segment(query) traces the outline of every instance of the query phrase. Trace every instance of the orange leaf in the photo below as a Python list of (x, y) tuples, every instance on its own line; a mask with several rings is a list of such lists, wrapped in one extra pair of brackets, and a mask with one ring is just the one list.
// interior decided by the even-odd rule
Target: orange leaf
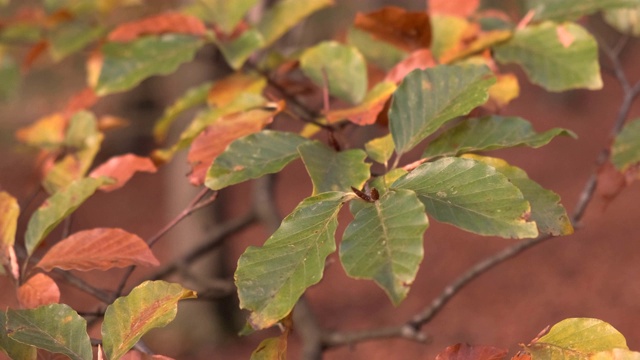
[(565, 26), (561, 25), (557, 25), (559, 26), (556, 26), (556, 34), (560, 43), (562, 44), (564, 48), (566, 48), (570, 47), (573, 42), (574, 42), (575, 38), (572, 33), (568, 31)]
[(132, 351), (127, 352), (124, 356), (119, 359), (124, 360), (174, 360), (174, 359), (166, 356), (160, 355), (151, 355), (142, 353), (136, 350), (132, 350)]
[(20, 303), (21, 307), (28, 309), (32, 309), (42, 305), (58, 303), (60, 299), (60, 291), (55, 281), (45, 274), (39, 273), (30, 278), (17, 289), (17, 296)]
[(86, 63), (87, 83), (91, 88), (96, 88), (100, 75), (104, 60), (103, 54), (98, 50), (94, 50), (89, 56)]
[(71, 117), (75, 113), (81, 110), (90, 108), (97, 102), (98, 98), (93, 89), (88, 87), (73, 95), (69, 100), (63, 112), (64, 116)]
[(159, 262), (155, 257), (145, 242), (138, 236), (117, 228), (97, 228), (89, 230), (81, 231), (74, 234), (54, 245), (35, 266), (48, 271), (54, 268), (59, 268), (65, 270), (78, 270), (82, 271), (95, 270), (105, 270), (115, 267), (125, 267), (133, 265), (150, 266), (158, 266)]
[(517, 354), (512, 357), (512, 360), (531, 360), (531, 355), (527, 353), (522, 352), (518, 352)]
[(480, 4), (480, 0), (459, 0), (455, 1), (447, 0), (429, 0), (428, 2), (429, 12), (432, 14), (436, 14), (451, 15), (461, 17), (468, 17), (473, 14)]
[(436, 65), (431, 52), (429, 49), (421, 49), (412, 53), (405, 59), (393, 67), (386, 76), (384, 80), (396, 83), (401, 82), (404, 77), (412, 71), (416, 69), (424, 69), (432, 67)]
[(220, 108), (226, 106), (243, 92), (255, 92), (259, 94), (266, 84), (266, 79), (259, 75), (251, 73), (246, 73), (238, 72), (224, 78), (214, 83), (207, 96), (207, 101), (210, 106)]
[(259, 131), (272, 121), (273, 117), (284, 109), (284, 102), (282, 101), (276, 104), (275, 109), (269, 108), (256, 109), (232, 114), (221, 118), (207, 128), (196, 137), (192, 144), (188, 154), (188, 160), (192, 167), (192, 169), (189, 179), (192, 184), (198, 186), (203, 184), (207, 170), (216, 157), (222, 153), (230, 143), (239, 138)]
[(431, 42), (431, 27), (428, 15), (424, 12), (409, 12), (403, 8), (392, 6), (388, 6), (370, 13), (357, 13), (354, 24), (358, 28), (367, 32), (379, 39), (393, 44), (408, 51), (411, 51), (422, 48), (428, 48)]
[(519, 96), (519, 85), (517, 77), (513, 74), (509, 73), (510, 74), (496, 74), (496, 83), (491, 86), (488, 91), (489, 93), (489, 100), (483, 105), (483, 107), (495, 112), (505, 107), (511, 101)]
[(131, 154), (126, 154), (119, 156), (113, 157), (99, 166), (90, 173), (90, 177), (98, 178), (102, 176), (106, 176), (114, 179), (117, 181), (112, 184), (107, 184), (100, 187), (100, 190), (108, 192), (118, 189), (125, 185), (136, 172), (144, 172), (155, 173), (157, 169), (153, 162), (149, 158), (141, 157)]
[(358, 125), (369, 125), (375, 123), (378, 115), (382, 110), (386, 102), (390, 97), (396, 88), (395, 84), (388, 82), (381, 82), (367, 94), (362, 103), (354, 107), (329, 111), (326, 115), (327, 121), (330, 123), (334, 123), (341, 120), (346, 119)]
[(68, 120), (62, 113), (56, 113), (42, 118), (31, 125), (17, 130), (16, 134), (16, 138), (23, 143), (34, 146), (55, 146), (60, 144), (64, 141), (65, 135), (65, 131), (67, 126)]
[(98, 131), (105, 131), (122, 128), (128, 126), (129, 122), (125, 119), (118, 117), (110, 115), (103, 115), (98, 120)]
[(500, 360), (504, 359), (508, 351), (505, 349), (496, 348), (491, 346), (472, 346), (465, 344), (458, 344), (448, 347), (442, 352), (436, 356), (436, 360)]
[(35, 61), (47, 50), (49, 46), (49, 42), (45, 40), (41, 40), (33, 45), (30, 49), (22, 62), (21, 67), (22, 72), (27, 72), (32, 66)]
[(206, 26), (196, 17), (176, 12), (167, 12), (167, 13), (156, 15), (143, 19), (122, 24), (117, 27), (108, 35), (107, 40), (115, 42), (128, 42), (136, 39), (143, 35), (155, 35), (167, 33), (177, 33), (201, 36), (206, 33)]

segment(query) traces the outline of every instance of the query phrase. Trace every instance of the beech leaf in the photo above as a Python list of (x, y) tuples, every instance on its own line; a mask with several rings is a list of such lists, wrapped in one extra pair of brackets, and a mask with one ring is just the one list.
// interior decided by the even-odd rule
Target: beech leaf
[(424, 254), (423, 245), (423, 235), (428, 226), (428, 222), (424, 207), (414, 192), (409, 190), (389, 190), (378, 200), (365, 205), (361, 210), (357, 212), (354, 219), (346, 228), (340, 247), (340, 259), (347, 274), (352, 277), (357, 278), (373, 279), (378, 285), (384, 289), (394, 304), (398, 305), (406, 296), (415, 278)]
[(606, 351), (599, 352), (594, 354), (589, 357), (589, 360), (640, 360), (640, 352), (635, 352), (630, 350), (617, 348)]
[(370, 125), (376, 122), (376, 120), (379, 114), (383, 109), (385, 104), (397, 87), (393, 82), (387, 81), (382, 81), (374, 86), (366, 95), (360, 104), (352, 108), (331, 110), (325, 114), (328, 122), (333, 123), (346, 119), (358, 125)]
[(431, 27), (429, 18), (426, 12), (411, 12), (396, 6), (387, 6), (369, 13), (357, 13), (354, 23), (355, 27), (369, 33), (374, 37), (392, 44), (407, 51), (411, 51), (423, 48), (428, 48), (431, 42)]
[(17, 200), (7, 192), (1, 191), (0, 194), (0, 269), (3, 266), (8, 269), (12, 270), (11, 251), (14, 245), (18, 218), (20, 213), (20, 209)]
[(582, 16), (591, 14), (597, 11), (617, 8), (632, 7), (640, 4), (639, 0), (526, 0), (527, 9), (535, 12), (534, 20), (553, 20), (559, 22), (569, 20), (574, 20)]
[(91, 43), (97, 40), (105, 34), (105, 27), (90, 24), (86, 22), (75, 21), (56, 27), (50, 32), (49, 39), (49, 50), (54, 61), (58, 61), (82, 49)]
[(36, 308), (42, 305), (46, 305), (58, 303), (60, 299), (60, 291), (55, 281), (45, 274), (39, 273), (31, 277), (18, 288), (17, 293), (17, 297), (22, 308), (31, 309)]
[(155, 141), (159, 143), (165, 140), (169, 131), (170, 126), (176, 119), (180, 115), (187, 110), (194, 107), (205, 103), (209, 90), (212, 86), (212, 82), (206, 82), (195, 87), (191, 88), (187, 91), (171, 105), (166, 108), (161, 118), (154, 123), (153, 133)]
[(474, 160), (457, 158), (445, 158), (432, 162), (423, 164), (394, 182), (392, 188), (414, 190), (419, 196), (420, 200), (424, 203), (427, 213), (439, 221), (451, 224), (468, 231), (482, 235), (510, 238), (532, 238), (538, 235), (535, 222), (528, 221), (531, 209), (529, 204), (524, 198), (521, 191), (503, 175), (490, 166)]
[(107, 35), (107, 40), (113, 42), (130, 42), (144, 35), (159, 35), (167, 33), (203, 36), (206, 32), (206, 26), (196, 17), (177, 12), (168, 12), (129, 22), (120, 24)]
[(227, 62), (233, 69), (238, 70), (242, 67), (247, 59), (259, 49), (264, 46), (264, 39), (261, 33), (257, 29), (251, 28), (244, 31), (237, 37), (232, 40), (226, 41), (217, 40), (216, 43)]
[(93, 356), (91, 344), (87, 330), (86, 320), (80, 316), (72, 308), (65, 304), (51, 304), (32, 309), (16, 310), (8, 309), (6, 313), (6, 331), (11, 339), (55, 353), (61, 353), (73, 360), (92, 360)]
[(287, 334), (286, 332), (277, 337), (268, 338), (262, 341), (255, 350), (251, 354), (250, 360), (286, 360), (287, 342)]
[(204, 10), (200, 12), (206, 17), (206, 19), (214, 22), (219, 29), (228, 34), (232, 32), (245, 15), (259, 0), (236, 0), (232, 1), (224, 0), (200, 0), (199, 2)]
[(177, 284), (168, 283), (163, 281), (146, 281), (133, 289), (127, 296), (118, 298), (115, 302), (107, 307), (102, 326), (102, 334), (104, 350), (109, 360), (118, 360), (127, 353), (143, 335), (153, 328), (164, 327), (174, 319), (177, 313), (177, 302), (182, 299), (195, 298), (196, 293)]
[(286, 32), (297, 24), (303, 19), (317, 11), (333, 4), (333, 0), (308, 0), (304, 1), (294, 0), (280, 0), (264, 12), (256, 26), (264, 38), (264, 46), (269, 46), (279, 38)]
[(463, 18), (468, 17), (476, 11), (480, 4), (480, 0), (469, 0), (457, 1), (453, 2), (448, 0), (429, 0), (429, 12), (432, 14), (440, 14), (451, 15)]
[(394, 149), (394, 145), (393, 140), (391, 134), (386, 134), (388, 135), (382, 137), (371, 140), (365, 144), (365, 149), (369, 157), (373, 160), (386, 166), (388, 161), (393, 154)]
[(8, 336), (6, 326), (5, 328), (6, 320), (6, 315), (5, 311), (0, 311), (0, 351), (8, 355), (11, 359), (30, 360), (37, 360), (37, 349), (29, 345), (14, 340)]
[(47, 148), (56, 148), (61, 146), (64, 141), (66, 128), (69, 120), (60, 113), (55, 113), (39, 119), (31, 125), (21, 128), (16, 133), (16, 138), (20, 141), (31, 146)]
[(249, 321), (254, 328), (261, 329), (271, 326), (289, 314), (297, 301), (307, 288), (319, 282), (322, 278), (326, 257), (336, 249), (335, 238), (338, 212), (344, 202), (353, 196), (342, 192), (326, 192), (305, 199), (285, 218), (279, 228), (265, 243), (262, 247), (248, 247), (240, 259), (234, 276), (240, 302), (240, 307), (252, 311)]
[(634, 120), (626, 124), (619, 134), (617, 135), (611, 148), (611, 160), (615, 167), (620, 171), (625, 171), (630, 167), (640, 162), (640, 141), (637, 140), (640, 138), (640, 119), (634, 119)]
[(155, 173), (157, 169), (153, 162), (148, 157), (142, 157), (132, 154), (127, 154), (123, 155), (117, 156), (111, 158), (93, 170), (89, 175), (90, 177), (97, 178), (104, 176), (115, 179), (115, 183), (106, 184), (100, 187), (100, 190), (107, 192), (115, 190), (125, 185), (136, 172), (142, 172)]
[(54, 268), (59, 268), (65, 270), (78, 270), (82, 271), (95, 270), (107, 270), (114, 267), (125, 267), (134, 265), (145, 266), (158, 266), (159, 263), (144, 240), (135, 235), (118, 228), (95, 228), (95, 229), (80, 231), (57, 243), (49, 249), (45, 255), (36, 265), (46, 271), (50, 271)]
[(603, 15), (605, 22), (621, 33), (637, 37), (640, 36), (640, 2), (632, 8), (622, 8), (605, 11)]
[(465, 344), (457, 344), (448, 347), (436, 356), (435, 360), (501, 360), (505, 358), (509, 350), (489, 346), (475, 345), (473, 346)]
[(408, 55), (407, 52), (387, 42), (377, 39), (371, 34), (363, 30), (353, 27), (348, 29), (347, 38), (347, 43), (356, 47), (365, 58), (368, 63), (372, 63), (386, 71), (391, 69), (395, 65), (402, 60)]

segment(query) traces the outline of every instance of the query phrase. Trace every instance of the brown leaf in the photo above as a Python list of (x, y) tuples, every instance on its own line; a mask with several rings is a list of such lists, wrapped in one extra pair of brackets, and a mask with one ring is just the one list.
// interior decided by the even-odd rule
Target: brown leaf
[(104, 185), (99, 189), (108, 192), (118, 189), (125, 185), (136, 172), (142, 172), (155, 173), (157, 169), (153, 162), (149, 158), (137, 156), (133, 154), (127, 154), (119, 156), (113, 157), (99, 166), (90, 173), (90, 177), (98, 178), (102, 176), (106, 176), (115, 179), (116, 183)]
[(55, 281), (48, 276), (42, 273), (39, 273), (30, 278), (17, 289), (17, 296), (21, 307), (27, 309), (32, 309), (42, 305), (58, 303), (60, 299), (60, 291)]
[(557, 26), (556, 27), (556, 34), (560, 43), (562, 44), (564, 48), (566, 48), (570, 47), (573, 42), (574, 42), (575, 38), (567, 29), (564, 25), (559, 25)]
[(431, 27), (429, 18), (426, 12), (410, 12), (402, 8), (393, 6), (388, 6), (376, 11), (365, 14), (357, 12), (354, 24), (357, 28), (368, 32), (379, 39), (393, 44), (405, 50), (410, 51), (429, 47), (431, 43)]
[(138, 236), (116, 228), (97, 228), (89, 230), (81, 231), (74, 234), (54, 245), (35, 266), (48, 271), (54, 268), (59, 268), (65, 270), (78, 270), (82, 271), (95, 270), (105, 270), (115, 267), (125, 267), (133, 265), (148, 266), (158, 266), (159, 263), (145, 242)]
[(465, 344), (458, 344), (448, 347), (442, 352), (436, 356), (436, 360), (500, 360), (504, 359), (508, 351), (506, 349), (502, 349), (490, 346), (473, 346)]
[(416, 69), (424, 69), (432, 67), (436, 65), (431, 52), (429, 49), (421, 49), (412, 53), (406, 58), (391, 69), (385, 78), (386, 81), (397, 83), (401, 82), (407, 74)]
[(132, 350), (132, 351), (127, 352), (124, 356), (119, 359), (124, 360), (174, 360), (174, 359), (166, 356), (160, 355), (151, 355), (142, 353), (136, 350)]
[(161, 14), (119, 25), (108, 35), (107, 40), (114, 42), (128, 42), (136, 39), (143, 35), (157, 35), (167, 33), (177, 33), (201, 36), (206, 33), (206, 26), (196, 17), (176, 12), (169, 12)]
[(280, 101), (274, 108), (265, 108), (249, 110), (244, 112), (235, 113), (224, 117), (218, 120), (207, 128), (196, 137), (192, 144), (188, 154), (188, 160), (192, 167), (192, 169), (189, 179), (192, 184), (198, 186), (203, 184), (207, 170), (216, 157), (222, 153), (230, 143), (239, 138), (259, 131), (272, 121), (273, 117), (284, 109), (284, 102)]
[(429, 0), (428, 3), (429, 13), (433, 14), (437, 14), (450, 15), (461, 17), (468, 17), (473, 14), (480, 4), (480, 0), (459, 0), (455, 1), (447, 0)]
[(93, 89), (88, 87), (71, 96), (63, 112), (64, 116), (71, 117), (75, 113), (81, 110), (90, 108), (97, 102), (98, 98)]

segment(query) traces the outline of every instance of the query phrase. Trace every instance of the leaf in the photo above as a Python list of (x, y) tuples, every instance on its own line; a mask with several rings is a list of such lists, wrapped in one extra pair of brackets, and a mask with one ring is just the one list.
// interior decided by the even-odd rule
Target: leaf
[(361, 188), (370, 176), (370, 164), (365, 163), (366, 153), (359, 149), (348, 150), (340, 152), (336, 152), (318, 141), (310, 141), (299, 146), (298, 150), (313, 183), (313, 195), (331, 191), (350, 191), (351, 187)]
[(340, 192), (326, 192), (305, 199), (284, 219), (280, 227), (265, 243), (262, 247), (248, 247), (240, 259), (234, 276), (240, 302), (240, 307), (252, 311), (250, 322), (255, 329), (267, 328), (286, 316), (306, 289), (321, 280), (326, 258), (336, 248), (334, 236), (337, 225), (337, 214), (343, 203), (348, 200), (350, 195)]
[(508, 350), (489, 346), (473, 346), (459, 343), (448, 347), (442, 352), (436, 356), (435, 360), (500, 360), (505, 359), (508, 352)]
[(116, 267), (125, 267), (134, 265), (143, 266), (158, 266), (159, 263), (144, 240), (135, 235), (118, 228), (97, 228), (89, 230), (79, 231), (55, 244), (35, 266), (49, 272), (54, 268), (59, 268), (65, 270), (78, 270), (82, 271), (97, 270), (106, 270)]
[(636, 352), (625, 349), (616, 348), (611, 350), (599, 352), (594, 354), (589, 357), (589, 360), (640, 360), (640, 352)]
[(602, 82), (598, 60), (597, 44), (594, 38), (580, 26), (574, 23), (567, 23), (562, 26), (575, 38), (570, 47), (565, 47), (558, 38), (556, 31), (557, 24), (546, 22), (516, 31), (510, 40), (494, 47), (495, 59), (502, 63), (516, 63), (521, 65), (532, 82), (541, 86), (550, 91), (562, 91), (571, 89), (582, 88), (594, 90), (602, 88)]
[(333, 0), (309, 0), (305, 1), (293, 0), (280, 0), (263, 14), (256, 26), (264, 38), (264, 46), (269, 46), (295, 25), (308, 16), (317, 11), (328, 6), (333, 5)]
[(410, 12), (405, 9), (394, 6), (387, 6), (373, 12), (367, 13), (357, 13), (354, 23), (355, 27), (371, 34), (376, 38), (390, 43), (400, 48), (408, 51), (412, 51), (423, 48), (428, 48), (431, 43), (431, 27), (428, 15), (424, 12)]
[(309, 77), (314, 83), (320, 87), (328, 86), (330, 94), (351, 103), (359, 103), (364, 98), (367, 88), (367, 80), (366, 63), (364, 58), (356, 48), (352, 46), (344, 45), (334, 41), (325, 41), (304, 51), (300, 57), (300, 66), (305, 75)]
[(451, 51), (456, 48), (461, 41), (472, 26), (470, 22), (463, 18), (458, 16), (453, 16), (441, 14), (434, 14), (431, 18), (433, 37), (433, 43), (431, 49), (435, 57), (439, 59), (446, 53)]
[(637, 6), (640, 2), (637, 0), (527, 0), (526, 4), (528, 10), (533, 10), (535, 13), (534, 20), (550, 20), (559, 21), (574, 20), (582, 16), (591, 14), (597, 11), (616, 8)]
[(538, 148), (547, 144), (556, 136), (564, 136), (577, 137), (574, 133), (565, 129), (555, 128), (542, 133), (536, 133), (529, 122), (519, 117), (506, 117), (495, 115), (479, 118), (467, 119), (444, 132), (431, 142), (423, 153), (423, 157), (448, 156), (455, 156), (463, 153), (493, 150), (519, 146), (526, 146), (534, 148)]
[(624, 336), (608, 323), (597, 319), (583, 318), (570, 318), (562, 321), (554, 325), (547, 334), (541, 337), (531, 344), (524, 346), (525, 350), (531, 354), (533, 359), (552, 359), (561, 358), (566, 359), (587, 360), (592, 355), (599, 352), (612, 350), (616, 348), (624, 349), (628, 349)]
[(429, 0), (429, 12), (432, 14), (443, 14), (456, 16), (461, 17), (468, 17), (476, 11), (480, 4), (480, 0), (469, 0), (457, 1), (453, 2), (448, 0)]
[(42, 305), (57, 304), (60, 300), (60, 291), (55, 281), (45, 274), (39, 273), (30, 278), (17, 289), (17, 298), (22, 308), (33, 309)]
[(68, 119), (64, 117), (60, 112), (41, 118), (29, 126), (19, 129), (16, 133), (16, 138), (20, 141), (30, 146), (46, 148), (55, 148), (61, 145), (64, 140)]
[(29, 220), (25, 236), (25, 245), (28, 253), (30, 256), (42, 241), (57, 225), (74, 211), (101, 186), (105, 183), (105, 179), (84, 178), (73, 182), (66, 188), (55, 193), (44, 202), (34, 213)]
[(535, 238), (538, 234), (536, 223), (527, 221), (530, 215), (530, 207), (519, 189), (504, 176), (491, 167), (483, 163), (468, 159), (454, 158), (444, 158), (430, 163), (422, 164), (408, 174), (395, 181), (391, 188), (413, 190), (418, 194), (428, 213), (439, 221), (451, 224), (468, 231), (482, 235), (497, 236), (508, 238)]
[(373, 160), (386, 166), (388, 161), (392, 155), (394, 150), (394, 145), (393, 140), (391, 134), (386, 134), (388, 135), (382, 137), (371, 140), (365, 144), (365, 149), (369, 157)]
[(19, 67), (15, 60), (10, 56), (6, 54), (0, 54), (0, 76), (3, 80), (0, 84), (0, 100), (6, 100), (11, 98), (17, 94), (17, 90), (19, 89), (22, 77), (21, 76)]
[(153, 130), (154, 139), (158, 144), (166, 139), (170, 126), (177, 118), (180, 115), (187, 110), (201, 104), (205, 104), (209, 90), (212, 86), (212, 82), (206, 82), (188, 90), (170, 106), (165, 109), (162, 117), (155, 122)]
[(484, 106), (495, 113), (497, 112), (519, 96), (520, 88), (518, 78), (513, 74), (509, 73), (507, 74), (497, 74), (496, 76), (497, 82), (489, 88), (489, 101)]
[(325, 114), (329, 123), (334, 123), (346, 119), (358, 125), (370, 125), (376, 122), (377, 116), (383, 109), (385, 104), (396, 89), (396, 85), (392, 82), (388, 81), (382, 81), (375, 85), (366, 95), (360, 104), (354, 107), (343, 109), (331, 110)]
[(412, 53), (406, 58), (394, 66), (385, 77), (383, 81), (389, 81), (398, 84), (412, 71), (416, 69), (423, 70), (437, 65), (429, 49), (421, 49)]
[(83, 22), (73, 22), (54, 28), (50, 33), (48, 50), (49, 50), (53, 59), (57, 62), (70, 55), (81, 50), (91, 43), (97, 40), (105, 34), (105, 27), (98, 26)]
[(251, 179), (255, 179), (267, 174), (276, 173), (283, 169), (286, 165), (300, 156), (296, 147), (308, 141), (308, 140), (293, 133), (265, 130), (236, 140), (229, 145), (223, 153), (218, 156), (208, 170), (205, 180), (205, 185), (211, 189), (216, 190)]
[(0, 253), (4, 258), (5, 250), (14, 245), (18, 219), (20, 212), (20, 208), (17, 201), (13, 196), (6, 192), (0, 190)]
[(6, 315), (6, 330), (9, 337), (24, 344), (31, 345), (51, 352), (64, 354), (73, 360), (89, 360), (93, 358), (92, 350), (87, 328), (86, 320), (79, 316), (72, 308), (65, 304), (52, 304), (39, 307), (35, 309), (17, 310), (8, 309)]
[(415, 278), (424, 254), (423, 245), (423, 235), (428, 226), (428, 221), (423, 205), (412, 190), (390, 190), (377, 201), (366, 205), (363, 209), (357, 212), (354, 219), (346, 228), (340, 248), (340, 259), (347, 274), (352, 277), (357, 278), (373, 279), (378, 285), (384, 289), (394, 304), (398, 305), (406, 296)]
[(160, 355), (152, 355), (143, 353), (136, 350), (132, 350), (128, 352), (120, 359), (123, 360), (174, 360), (174, 359), (166, 356)]
[(483, 162), (492, 167), (507, 177), (512, 184), (519, 188), (525, 198), (530, 202), (531, 208), (531, 215), (530, 219), (536, 223), (539, 233), (544, 234), (549, 234), (554, 236), (569, 235), (573, 233), (574, 229), (565, 209), (560, 203), (560, 198), (555, 192), (545, 189), (529, 178), (525, 171), (517, 167), (510, 165), (505, 161), (501, 159), (468, 154), (463, 157)]
[(637, 37), (640, 36), (640, 4), (632, 8), (613, 9), (603, 12), (605, 22), (621, 33)]
[(347, 43), (356, 47), (360, 53), (364, 56), (368, 63), (373, 63), (384, 70), (389, 70), (396, 64), (402, 60), (407, 56), (407, 52), (391, 44), (375, 38), (374, 36), (367, 32), (353, 27), (348, 29), (347, 38)]
[(124, 91), (133, 88), (143, 80), (154, 75), (164, 75), (172, 73), (183, 63), (190, 61), (194, 58), (196, 51), (202, 46), (203, 42), (200, 38), (187, 35), (168, 34), (161, 36), (155, 36), (144, 37), (128, 43), (119, 43), (113, 42), (105, 44), (102, 48), (102, 62), (95, 90), (97, 95), (102, 96), (112, 93)]
[(267, 82), (266, 78), (259, 74), (251, 72), (247, 73), (243, 72), (237, 72), (215, 82), (209, 89), (207, 96), (207, 101), (210, 106), (220, 108), (224, 108), (233, 105), (239, 94), (245, 93), (260, 94), (266, 86)]
[(253, 28), (244, 31), (237, 37), (230, 41), (215, 41), (227, 62), (233, 69), (240, 70), (248, 58), (265, 45), (263, 35), (257, 30)]
[(280, 102), (275, 107), (256, 109), (229, 115), (222, 118), (205, 129), (193, 142), (188, 154), (188, 160), (192, 167), (192, 171), (188, 178), (193, 185), (200, 185), (204, 183), (207, 171), (213, 162), (226, 148), (230, 143), (239, 138), (261, 130), (272, 121), (274, 116), (282, 110), (284, 106), (284, 102)]
[(250, 360), (286, 360), (287, 342), (287, 338), (286, 334), (282, 334), (281, 336), (268, 338), (262, 341), (254, 351), (252, 352)]
[(203, 15), (209, 20), (215, 23), (217, 27), (225, 33), (231, 33), (249, 10), (259, 1), (255, 0), (237, 0), (233, 1), (223, 0), (201, 0), (199, 1), (204, 11), (202, 11)]
[(617, 135), (611, 148), (611, 161), (618, 170), (624, 172), (630, 167), (640, 162), (640, 137), (640, 119), (635, 119), (627, 123), (618, 135)]
[[(98, 98), (93, 89), (88, 86), (72, 95), (68, 101), (63, 112), (65, 117), (71, 117), (81, 110), (85, 110), (90, 108), (98, 102)], [(100, 120), (98, 126), (99, 130), (105, 130), (100, 125)]]
[(107, 40), (111, 42), (129, 42), (137, 39), (144, 35), (159, 35), (167, 33), (199, 36), (203, 36), (207, 30), (205, 25), (196, 17), (177, 12), (168, 12), (129, 22), (120, 24), (108, 34)]
[(465, 115), (477, 106), (482, 104), (488, 99), (488, 89), (495, 81), (490, 75), (489, 69), (484, 66), (469, 65), (463, 66), (453, 66), (441, 65), (430, 69), (412, 71), (404, 80), (395, 92), (389, 113), (390, 127), (397, 153), (402, 154), (413, 148), (426, 137), (434, 132), (444, 123), (458, 116)]
[(136, 172), (142, 172), (155, 173), (157, 169), (153, 162), (148, 157), (142, 157), (132, 154), (125, 154), (123, 155), (113, 157), (93, 170), (89, 175), (90, 177), (97, 178), (104, 176), (115, 179), (115, 183), (106, 184), (100, 187), (100, 190), (108, 192), (118, 189), (125, 185)]
[(5, 325), (6, 323), (6, 315), (5, 311), (0, 311), (0, 324), (3, 324), (0, 327), (0, 351), (8, 355), (11, 359), (30, 360), (37, 360), (37, 349), (33, 347), (14, 340), (8, 337)]
[(164, 327), (174, 319), (177, 313), (177, 302), (183, 299), (196, 298), (196, 293), (190, 290), (185, 289), (178, 284), (173, 284), (162, 281), (146, 281), (133, 289), (127, 296), (118, 298), (115, 302), (107, 307), (102, 326), (102, 334), (104, 350), (109, 360), (118, 360), (146, 333), (153, 328)]

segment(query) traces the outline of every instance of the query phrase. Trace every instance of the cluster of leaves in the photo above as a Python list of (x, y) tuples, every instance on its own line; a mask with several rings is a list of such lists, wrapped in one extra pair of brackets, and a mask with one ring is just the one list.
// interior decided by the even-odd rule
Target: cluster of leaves
[[(572, 234), (573, 228), (558, 195), (532, 181), (523, 170), (503, 160), (474, 153), (520, 146), (541, 147), (557, 136), (575, 136), (568, 130), (555, 128), (538, 134), (524, 118), (494, 115), (519, 94), (518, 79), (495, 64), (520, 64), (531, 81), (550, 91), (601, 88), (596, 41), (575, 19), (593, 12), (640, 5), (633, 0), (581, 1), (526, 1), (527, 16), (517, 22), (499, 9), (478, 10), (478, 0), (454, 9), (444, 1), (431, 1), (430, 12), (411, 12), (394, 6), (358, 15), (343, 41), (327, 40), (289, 55), (281, 54), (272, 46), (283, 34), (311, 14), (332, 4), (331, 0), (279, 0), (252, 23), (244, 19), (258, 1), (198, 0), (180, 9), (114, 25), (109, 20), (115, 10), (139, 5), (136, 0), (45, 1), (42, 8), (24, 8), (2, 22), (0, 41), (34, 43), (22, 62), (23, 71), (38, 64), (47, 52), (54, 62), (91, 47), (86, 62), (88, 87), (78, 92), (59, 113), (51, 114), (18, 131), (18, 140), (40, 150), (42, 185), (50, 197), (31, 215), (24, 237), (24, 255), (19, 265), (15, 238), (19, 211), (15, 197), (0, 192), (0, 257), (3, 273), (16, 281), (16, 295), (23, 309), (0, 311), (0, 348), (15, 359), (35, 359), (35, 348), (64, 354), (75, 360), (93, 358), (85, 320), (59, 300), (60, 293), (54, 280), (45, 274), (56, 269), (85, 271), (137, 265), (158, 266), (147, 242), (124, 230), (98, 228), (75, 233), (47, 249), (40, 249), (47, 235), (97, 191), (112, 191), (124, 185), (136, 171), (153, 172), (182, 149), (188, 149), (189, 182), (216, 190), (279, 171), (300, 157), (313, 184), (313, 193), (299, 204), (262, 247), (249, 247), (240, 259), (234, 276), (241, 307), (251, 311), (249, 323), (256, 330), (284, 322), (286, 330), (281, 337), (265, 341), (253, 356), (281, 356), (291, 322), (286, 318), (306, 289), (321, 280), (327, 256), (336, 251), (337, 214), (346, 203), (353, 217), (343, 234), (338, 251), (341, 264), (350, 277), (374, 280), (396, 305), (406, 297), (422, 261), (424, 236), (431, 218), (477, 234), (519, 239)], [(88, 110), (106, 95), (129, 90), (151, 76), (169, 74), (192, 60), (200, 48), (214, 44), (235, 72), (218, 80), (195, 85), (166, 110), (154, 127), (154, 138), (163, 145), (175, 120), (192, 107), (200, 110), (175, 143), (160, 147), (147, 157), (123, 154), (96, 166), (94, 160), (107, 130), (123, 122), (106, 115), (99, 118)], [(111, 303), (104, 314), (102, 341), (107, 359), (120, 359), (148, 329), (165, 325), (175, 317), (177, 301), (196, 295), (176, 284), (147, 281)], [(572, 320), (567, 327), (561, 323), (525, 349), (532, 358), (549, 358), (549, 346), (585, 352), (604, 359), (601, 351), (626, 351), (625, 341), (584, 348), (576, 330), (590, 320)], [(299, 85), (323, 94), (324, 111), (298, 116), (308, 123), (300, 133), (265, 129), (299, 94), (286, 92)], [(630, 122), (612, 147), (612, 163), (632, 181), (640, 156), (638, 121)], [(389, 130), (387, 135), (369, 140), (362, 148), (346, 149), (335, 140), (329, 146), (313, 138), (321, 130), (333, 134), (347, 126), (376, 126)], [(611, 12), (606, 17), (623, 31), (637, 32), (623, 14)], [(2, 62), (8, 71), (15, 67), (11, 52), (1, 49)], [(418, 150), (422, 153), (415, 162), (401, 163)], [(280, 94), (267, 96), (266, 88), (278, 89)], [(45, 254), (37, 260), (35, 251)]]

